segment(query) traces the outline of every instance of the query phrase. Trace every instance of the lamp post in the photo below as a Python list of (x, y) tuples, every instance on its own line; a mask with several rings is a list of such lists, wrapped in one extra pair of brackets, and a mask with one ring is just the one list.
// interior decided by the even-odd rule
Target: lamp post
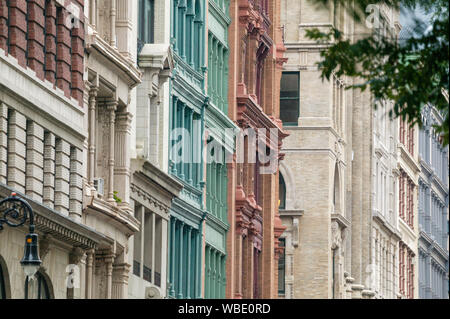
[[(38, 270), (42, 262), (39, 257), (38, 244), (38, 235), (34, 232), (35, 228), (33, 211), (28, 202), (21, 198), (17, 197), (16, 193), (12, 193), (10, 197), (0, 201), (0, 231), (2, 231), (4, 224), (14, 228), (24, 225), (29, 217), (29, 233), (25, 237), (24, 256), (20, 262), (27, 277), (33, 277)], [(2, 213), (2, 209), (3, 205), (7, 208)]]

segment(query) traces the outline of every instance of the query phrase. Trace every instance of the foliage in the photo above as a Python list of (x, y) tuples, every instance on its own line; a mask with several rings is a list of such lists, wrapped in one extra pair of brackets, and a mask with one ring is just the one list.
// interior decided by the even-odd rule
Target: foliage
[[(413, 10), (419, 5), (430, 18), (430, 27), (424, 27), (416, 17), (414, 21), (414, 36), (399, 41), (396, 37), (396, 32), (391, 33), (369, 32), (352, 41), (350, 37), (335, 27), (326, 32), (315, 29), (307, 30), (307, 37), (328, 46), (321, 52), (322, 60), (317, 64), (321, 69), (323, 79), (329, 80), (332, 75), (353, 77), (362, 80), (348, 89), (358, 87), (362, 90), (369, 89), (375, 101), (380, 100), (392, 100), (395, 104), (390, 113), (391, 118), (399, 116), (411, 123), (422, 125), (421, 116), (422, 108), (427, 104), (435, 106), (444, 118), (442, 125), (436, 127), (437, 132), (441, 135), (444, 146), (449, 144), (448, 106), (449, 76), (449, 3), (445, 0), (334, 0), (334, 6), (341, 5), (355, 20), (359, 25), (364, 25), (369, 14), (366, 10), (367, 6), (385, 4), (397, 10)], [(308, 0), (314, 1), (319, 5), (331, 5), (330, 0)], [(373, 103), (376, 108), (378, 103)]]
[(116, 191), (114, 191), (113, 194), (113, 199), (117, 202), (115, 203), (120, 203), (118, 204), (122, 203), (122, 199), (117, 196), (118, 192)]

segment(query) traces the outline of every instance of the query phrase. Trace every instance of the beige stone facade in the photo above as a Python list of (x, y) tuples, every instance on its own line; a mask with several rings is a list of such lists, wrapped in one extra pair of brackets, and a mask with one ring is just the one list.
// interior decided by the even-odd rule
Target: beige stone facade
[[(386, 112), (392, 105), (386, 102), (377, 112), (372, 107), (374, 102), (369, 93), (344, 89), (354, 83), (355, 79), (334, 77), (329, 81), (322, 81), (317, 66), (323, 46), (305, 38), (305, 30), (316, 27), (325, 30), (333, 25), (344, 31), (346, 37), (356, 39), (358, 35), (370, 31), (363, 25), (356, 24), (341, 7), (322, 7), (310, 1), (283, 0), (281, 6), (281, 23), (284, 27), (284, 37), (288, 60), (284, 72), (299, 72), (300, 111), (297, 125), (284, 127), (291, 135), (284, 141), (283, 152), (287, 154), (280, 170), (286, 186), (286, 198), (285, 209), (279, 209), (283, 222), (287, 228), (282, 237), (286, 237), (286, 269), (284, 298), (399, 298), (399, 243), (404, 242), (416, 255), (417, 245), (417, 227), (407, 226), (399, 216), (399, 188), (398, 183), (399, 169), (403, 168), (410, 176), (412, 181), (417, 184), (417, 157), (409, 156), (399, 139), (399, 120), (390, 120)], [(388, 29), (396, 34), (399, 30), (397, 15), (383, 6), (381, 13)], [(416, 216), (417, 204), (413, 204), (412, 210)]]

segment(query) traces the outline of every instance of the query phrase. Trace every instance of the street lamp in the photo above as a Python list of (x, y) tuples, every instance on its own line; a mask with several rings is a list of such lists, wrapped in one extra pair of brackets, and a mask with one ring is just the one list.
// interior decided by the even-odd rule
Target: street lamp
[(3, 230), (3, 223), (14, 228), (24, 225), (29, 217), (29, 234), (26, 235), (25, 239), (24, 256), (20, 262), (27, 277), (33, 277), (38, 270), (42, 262), (39, 257), (38, 244), (38, 235), (34, 232), (35, 228), (33, 211), (31, 207), (25, 200), (18, 197), (16, 193), (12, 193), (10, 197), (0, 201), (0, 209), (6, 205), (6, 209), (3, 213), (3, 217), (0, 217), (0, 231)]

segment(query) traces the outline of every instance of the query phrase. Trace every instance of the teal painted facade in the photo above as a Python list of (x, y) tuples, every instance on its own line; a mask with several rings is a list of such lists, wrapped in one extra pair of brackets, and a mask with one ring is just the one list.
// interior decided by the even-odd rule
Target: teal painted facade
[[(171, 0), (171, 45), (173, 52), (175, 66), (170, 84), (171, 93), (170, 108), (169, 173), (182, 183), (184, 187), (179, 197), (172, 202), (169, 235), (168, 298), (202, 298), (202, 273), (203, 225), (205, 217), (204, 196), (204, 161), (200, 155), (204, 147), (201, 137), (204, 133), (205, 121), (205, 112), (208, 102), (206, 93), (205, 28), (205, 0)], [(181, 132), (187, 133), (181, 138)]]
[(226, 157), (234, 153), (234, 142), (232, 134), (226, 128), (235, 128), (234, 124), (228, 117), (228, 59), (229, 55), (228, 40), (228, 28), (231, 21), (229, 15), (229, 0), (209, 0), (208, 15), (208, 94), (210, 98), (205, 116), (208, 141), (207, 159), (206, 170), (206, 196), (205, 267), (205, 298), (209, 299), (220, 298), (225, 298), (226, 278), (226, 234), (229, 227), (228, 220), (228, 207), (227, 203), (228, 197), (227, 189), (228, 185)]
[[(171, 42), (174, 58), (175, 67), (170, 85), (171, 89), (170, 116), (171, 135), (169, 143), (169, 173), (183, 183), (184, 187), (179, 198), (172, 202), (169, 233), (168, 297), (173, 298), (225, 298), (226, 276), (226, 236), (228, 228), (228, 205), (226, 156), (234, 153), (234, 140), (231, 132), (225, 133), (225, 128), (235, 128), (234, 124), (228, 117), (228, 54), (229, 0), (210, 0), (208, 7), (206, 0), (171, 0)], [(202, 277), (203, 273), (205, 277), (204, 295), (202, 296)], [(201, 156), (206, 147), (206, 158)], [(209, 14), (206, 26), (205, 13)], [(202, 136), (206, 137), (207, 141), (203, 140)]]

